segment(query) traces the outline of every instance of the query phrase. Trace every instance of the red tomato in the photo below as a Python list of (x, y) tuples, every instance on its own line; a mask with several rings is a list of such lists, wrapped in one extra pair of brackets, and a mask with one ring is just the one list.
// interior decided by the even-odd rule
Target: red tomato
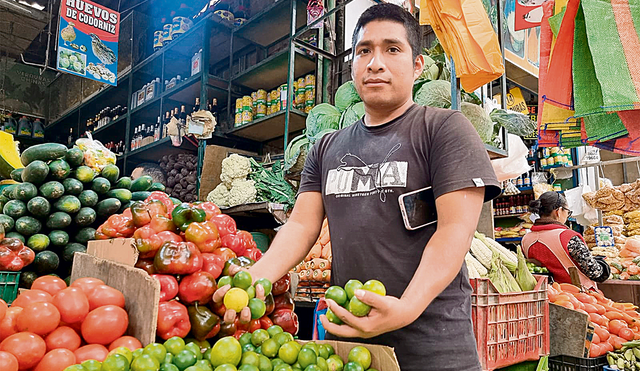
[(87, 297), (80, 287), (71, 287), (62, 290), (55, 295), (53, 299), (53, 303), (59, 310), (62, 321), (68, 324), (82, 322), (89, 312), (90, 306)]
[(107, 345), (124, 335), (129, 323), (128, 314), (124, 309), (113, 305), (107, 305), (96, 309), (90, 312), (85, 319), (81, 328), (83, 337), (88, 344), (98, 344)]
[(102, 306), (109, 305), (114, 305), (119, 307), (124, 308), (125, 302), (125, 298), (123, 294), (118, 290), (109, 286), (105, 285), (98, 285), (92, 290), (91, 294), (87, 295), (88, 297), (90, 307), (90, 311)]
[(0, 351), (0, 370), (7, 371), (18, 371), (19, 369), (18, 361), (16, 357), (12, 354), (4, 351)]
[(140, 341), (134, 337), (130, 336), (124, 336), (117, 339), (113, 342), (111, 344), (109, 347), (109, 351), (111, 351), (119, 347), (125, 347), (133, 351), (137, 349), (142, 348), (142, 345)]
[(209, 253), (202, 254), (203, 261), (203, 265), (202, 270), (207, 272), (211, 274), (215, 279), (219, 278), (221, 274), (224, 267), (225, 261), (222, 256), (215, 254)]
[(75, 280), (69, 287), (78, 287), (88, 296), (95, 287), (99, 285), (103, 285), (106, 283), (99, 279), (90, 277), (86, 277)]
[(76, 358), (75, 354), (71, 351), (67, 349), (56, 349), (47, 353), (38, 364), (33, 371), (62, 371), (69, 366), (76, 364)]
[(228, 261), (229, 260), (237, 257), (237, 255), (231, 249), (224, 247), (223, 247), (216, 249), (213, 253), (213, 254), (221, 256), (224, 261)]
[(60, 324), (61, 328), (63, 326), (69, 327), (75, 331), (78, 335), (80, 335), (82, 322), (68, 323), (61, 321)]
[(31, 287), (32, 290), (36, 289), (48, 292), (50, 295), (54, 295), (61, 290), (67, 288), (66, 282), (58, 277), (52, 276), (41, 276), (34, 281)]
[(18, 315), (22, 312), (23, 308), (19, 307), (12, 307), (7, 310), (4, 318), (0, 322), (0, 341), (1, 341), (13, 334), (17, 333), (16, 326), (16, 320)]
[(52, 295), (45, 291), (39, 290), (26, 290), (19, 294), (18, 296), (12, 303), (11, 307), (23, 307), (30, 303), (41, 302), (47, 302), (52, 303)]
[(34, 333), (41, 336), (45, 336), (57, 328), (60, 322), (60, 314), (57, 308), (52, 303), (33, 303), (24, 307), (22, 312), (16, 317), (16, 329), (21, 332), (25, 331)]
[(253, 237), (250, 232), (241, 230), (240, 229), (237, 233), (244, 241), (247, 249), (252, 248), (257, 248), (257, 245), (253, 238)]
[(67, 349), (73, 352), (79, 348), (82, 341), (80, 337), (77, 332), (73, 329), (67, 326), (61, 326), (56, 329), (48, 335), (46, 336), (45, 341), (47, 347), (47, 351), (50, 351), (54, 349)]
[(5, 315), (8, 308), (8, 307), (5, 301), (1, 299), (0, 300), (0, 322), (4, 317)]
[(27, 370), (37, 365), (44, 356), (46, 351), (46, 345), (43, 339), (38, 335), (28, 332), (22, 332), (11, 335), (0, 343), (0, 351), (5, 351), (14, 355), (18, 361), (19, 366), (19, 370)]
[(93, 359), (102, 362), (107, 356), (109, 352), (105, 346), (98, 344), (89, 344), (91, 345), (86, 345), (74, 351), (76, 358), (76, 363), (81, 363), (87, 360)]

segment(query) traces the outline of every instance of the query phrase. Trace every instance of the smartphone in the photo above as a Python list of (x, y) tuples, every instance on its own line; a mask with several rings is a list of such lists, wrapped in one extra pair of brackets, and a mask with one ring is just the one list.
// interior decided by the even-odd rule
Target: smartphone
[(432, 187), (428, 187), (403, 194), (398, 197), (399, 204), (405, 227), (408, 230), (416, 230), (435, 223), (437, 222), (437, 214)]

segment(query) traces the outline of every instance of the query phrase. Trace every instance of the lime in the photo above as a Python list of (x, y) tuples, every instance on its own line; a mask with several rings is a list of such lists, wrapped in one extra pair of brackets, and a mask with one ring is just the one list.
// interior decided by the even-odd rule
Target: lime
[(131, 371), (159, 371), (160, 365), (157, 359), (148, 354), (143, 354), (136, 358), (135, 358), (131, 365)]
[(352, 313), (355, 316), (359, 317), (363, 317), (369, 314), (371, 307), (366, 304), (365, 304), (355, 297), (352, 297), (349, 303), (347, 308), (351, 314)]
[(195, 366), (191, 366), (184, 370), (185, 371), (205, 371), (199, 367), (198, 367), (194, 365)]
[(169, 353), (167, 353), (163, 362), (161, 363), (165, 364), (170, 363), (172, 364), (173, 362), (173, 358), (174, 358), (173, 354)]
[(253, 352), (247, 352), (242, 355), (241, 364), (242, 365), (252, 365), (258, 367), (260, 363), (259, 356), (257, 353)]
[(360, 364), (353, 362), (349, 362), (344, 366), (343, 371), (365, 371), (365, 370)]
[(171, 363), (165, 363), (163, 364), (162, 364), (159, 371), (180, 371), (177, 366), (176, 366)]
[(66, 368), (62, 371), (86, 371), (86, 370), (82, 365), (78, 364), (77, 365), (73, 365)]
[[(249, 343), (249, 344), (244, 345), (242, 348), (243, 353), (248, 352), (256, 352), (256, 347), (252, 345), (254, 344)], [(250, 333), (247, 334), (251, 335)]]
[(310, 347), (307, 348), (303, 347), (299, 352), (297, 360), (301, 367), (301, 368), (305, 369), (307, 366), (311, 365), (315, 365), (317, 361), (317, 355), (314, 350)]
[(330, 286), (325, 293), (325, 297), (326, 299), (330, 299), (334, 301), (339, 305), (344, 307), (347, 303), (348, 300), (346, 291), (341, 287), (339, 286)]
[(243, 347), (248, 344), (252, 344), (251, 343), (252, 334), (247, 332), (247, 333), (242, 334), (238, 340), (239, 340), (239, 342)]
[(368, 291), (373, 292), (379, 295), (384, 296), (386, 295), (386, 289), (383, 283), (377, 280), (369, 280), (363, 285), (362, 289)]
[(316, 364), (320, 369), (322, 371), (328, 371), (328, 365), (326, 359), (318, 356)]
[(210, 363), (211, 353), (211, 348), (210, 348), (208, 349), (207, 349), (205, 353), (203, 355), (203, 359), (209, 361)]
[(211, 365), (209, 361), (203, 359), (196, 362), (195, 366), (200, 368), (204, 371), (213, 371), (213, 367)]
[(334, 354), (335, 355), (331, 355), (327, 360), (327, 363), (329, 370), (342, 370), (344, 366), (342, 359), (338, 356)]
[(321, 350), (322, 348), (326, 349), (327, 353), (329, 354), (328, 357), (322, 357), (326, 359), (331, 356), (335, 354), (335, 351), (333, 347), (329, 344), (321, 344), (320, 346)]
[(180, 352), (185, 349), (185, 341), (181, 338), (176, 336), (171, 338), (170, 338), (164, 342), (164, 346), (166, 349), (166, 351), (174, 355), (174, 356), (178, 354)]
[(266, 340), (270, 338), (269, 334), (266, 330), (262, 329), (257, 329), (259, 330), (254, 331), (252, 335), (252, 344), (257, 347), (262, 345)]
[(159, 362), (163, 362), (167, 353), (167, 351), (165, 347), (161, 344), (157, 343), (151, 343), (144, 348), (143, 354), (147, 354), (153, 357)]
[(175, 355), (172, 362), (182, 371), (191, 366), (195, 365), (197, 358), (195, 354), (190, 350), (186, 349)]
[(260, 355), (262, 354), (262, 346), (260, 346), (256, 348), (255, 352)]
[(100, 371), (101, 369), (101, 362), (91, 359), (93, 360), (87, 360), (81, 363), (81, 364), (85, 371)]
[(378, 371), (378, 370), (371, 368), (366, 371)]
[(265, 302), (261, 300), (256, 298), (252, 298), (251, 300), (250, 298), (248, 305), (251, 311), (252, 319), (258, 319), (262, 317), (263, 317), (266, 312), (266, 306)]
[(272, 282), (265, 278), (261, 278), (256, 281), (254, 286), (260, 284), (264, 289), (264, 293), (265, 297), (269, 295), (271, 293), (272, 289)]
[(326, 360), (330, 355), (326, 347), (323, 346), (324, 344), (318, 346), (318, 356), (325, 359)]
[(129, 365), (133, 360), (133, 354), (129, 348), (125, 347), (119, 347), (114, 349), (108, 354), (110, 355), (115, 354), (119, 354), (124, 356), (127, 358)]
[(281, 346), (285, 344), (294, 340), (293, 336), (290, 333), (284, 332), (277, 334), (274, 338)]
[(275, 358), (270, 361), (274, 369), (278, 366), (284, 364), (285, 364), (285, 362), (279, 358)]
[(228, 364), (224, 364), (215, 368), (215, 371), (237, 371), (237, 369), (234, 365)]
[(239, 369), (239, 371), (259, 371), (259, 368), (257, 366), (251, 365), (242, 365)]
[(301, 347), (299, 344), (294, 341), (290, 341), (279, 348), (278, 354), (279, 358), (283, 360), (286, 363), (290, 365), (296, 363)]
[(335, 314), (331, 309), (327, 309), (326, 316), (328, 321), (330, 322), (338, 325), (342, 325), (343, 323), (341, 319), (335, 315)]
[(350, 280), (345, 284), (345, 289), (348, 299), (351, 299), (356, 294), (354, 294), (356, 290), (361, 289), (362, 289), (363, 285), (360, 280)]
[(308, 366), (303, 370), (306, 371), (321, 371), (320, 367), (314, 364)]
[(202, 353), (211, 348), (211, 344), (206, 340), (201, 340), (201, 341), (194, 338), (185, 338), (184, 340), (186, 344), (191, 343), (191, 342), (197, 344), (200, 348)]
[(118, 354), (111, 354), (103, 361), (101, 367), (101, 371), (128, 371), (130, 364), (128, 360), (124, 355)]
[(271, 338), (273, 338), (278, 334), (284, 332), (281, 326), (277, 325), (271, 325), (267, 330)]
[(139, 348), (135, 350), (132, 353), (134, 360), (143, 354), (144, 350), (144, 348)]
[(309, 348), (313, 350), (317, 357), (319, 355), (319, 351), (318, 346), (315, 342), (312, 341), (307, 343), (302, 347), (302, 349)]
[(191, 343), (186, 344), (185, 349), (191, 351), (196, 356), (197, 360), (199, 360), (203, 359), (203, 354), (201, 349), (199, 345), (193, 342), (189, 342)]
[(239, 313), (243, 308), (247, 306), (249, 299), (248, 295), (246, 291), (240, 288), (232, 288), (225, 294), (224, 299), (224, 304), (226, 308), (234, 310)]
[(253, 280), (250, 274), (246, 271), (239, 271), (234, 275), (233, 280), (233, 286), (245, 290), (251, 286), (253, 282)]
[(234, 366), (234, 368), (239, 364), (242, 356), (242, 348), (239, 342), (233, 337), (228, 336), (221, 339), (216, 342), (211, 351), (211, 357), (210, 362), (215, 367), (225, 364), (230, 364)]
[(258, 367), (260, 371), (272, 371), (273, 367), (271, 362), (270, 361), (267, 357), (263, 355), (259, 355), (259, 358), (260, 362), (259, 367)]
[(292, 368), (295, 370), (302, 370), (302, 368), (298, 362), (296, 362), (293, 366), (292, 364)]
[(256, 297), (256, 293), (255, 288), (254, 286), (250, 286), (250, 287), (246, 289), (248, 295), (250, 299), (252, 299)]
[(293, 369), (290, 365), (286, 364), (282, 364), (275, 368), (274, 367), (274, 371), (293, 371)]
[(262, 350), (262, 354), (270, 358), (276, 357), (278, 353), (280, 346), (276, 340), (274, 339), (267, 339), (261, 346)]
[(366, 371), (371, 365), (372, 360), (370, 351), (366, 347), (362, 346), (355, 346), (349, 353), (348, 358), (348, 362), (352, 362), (357, 363), (362, 366)]
[(222, 276), (218, 281), (218, 287), (222, 287), (226, 285), (230, 285), (233, 286), (233, 280), (231, 276)]

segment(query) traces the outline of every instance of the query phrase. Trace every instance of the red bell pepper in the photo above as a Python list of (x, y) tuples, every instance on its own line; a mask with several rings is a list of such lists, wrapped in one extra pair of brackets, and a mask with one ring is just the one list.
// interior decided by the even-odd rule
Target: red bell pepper
[(151, 218), (149, 225), (152, 229), (158, 233), (164, 231), (177, 232), (177, 228), (173, 222), (169, 217), (161, 215), (156, 215)]
[(243, 335), (248, 332), (245, 330), (237, 330), (232, 336), (237, 340), (239, 340), (242, 335)]
[(179, 285), (179, 293), (178, 293), (180, 301), (185, 304), (189, 304), (198, 303), (202, 305), (206, 304), (211, 301), (213, 295), (217, 288), (216, 280), (212, 275), (204, 271), (200, 271), (183, 277)]
[(266, 330), (267, 329), (274, 325), (273, 321), (267, 316), (266, 315), (264, 316), (258, 320), (261, 328)]
[(275, 303), (273, 295), (273, 293), (268, 294), (265, 299), (266, 309), (265, 315), (271, 315), (275, 310)]
[(134, 234), (135, 242), (136, 247), (140, 253), (140, 257), (144, 259), (156, 257), (155, 256), (157, 252), (164, 243), (169, 241), (182, 242), (182, 238), (178, 235), (170, 231), (162, 231), (158, 232), (153, 229), (151, 223), (143, 227), (136, 230)]
[(219, 303), (214, 303), (210, 306), (212, 311), (217, 315), (222, 318), (223, 318), (226, 313), (226, 309), (225, 305), (221, 302)]
[(183, 338), (187, 336), (191, 328), (188, 311), (186, 307), (178, 302), (171, 300), (173, 301), (161, 302), (159, 305), (158, 311), (157, 332), (158, 336), (165, 340), (175, 336)]
[(166, 207), (166, 212), (171, 213), (175, 207), (174, 203), (172, 201), (168, 195), (166, 193), (158, 191), (153, 191), (147, 198), (144, 202), (149, 202), (153, 200), (157, 200), (162, 202)]
[(275, 296), (274, 299), (275, 309), (276, 311), (283, 308), (294, 310), (294, 301), (292, 296), (290, 292), (288, 291), (280, 295)]
[(132, 237), (135, 231), (135, 226), (132, 219), (122, 214), (113, 214), (99, 227), (100, 233), (110, 238), (117, 238), (121, 237), (126, 238)]
[(254, 319), (256, 320), (251, 320), (251, 322), (249, 324), (249, 332), (253, 333), (254, 332), (257, 330), (262, 328), (261, 321), (258, 319)]
[(253, 237), (250, 232), (242, 230), (240, 230), (235, 233), (241, 236), (245, 242), (245, 244), (246, 248), (257, 248), (257, 245), (253, 238)]
[(161, 246), (154, 258), (154, 266), (157, 272), (163, 274), (185, 275), (194, 273), (201, 269), (203, 262), (201, 254), (195, 245), (190, 242), (184, 242), (168, 241)]
[(290, 281), (290, 273), (288, 273), (273, 284), (272, 290), (272, 294), (275, 296), (280, 295), (288, 291), (289, 291), (291, 282)]
[(35, 257), (34, 251), (25, 246), (19, 239), (13, 238), (5, 238), (0, 241), (0, 270), (9, 271), (19, 271), (24, 267), (32, 263)]
[(168, 301), (174, 299), (178, 295), (179, 291), (179, 286), (178, 282), (174, 276), (170, 275), (157, 274), (153, 274), (152, 277), (156, 279), (160, 282), (161, 289), (160, 296), (160, 302)]
[(193, 242), (199, 249), (203, 253), (211, 253), (222, 245), (216, 225), (210, 221), (206, 221), (199, 223), (196, 222), (189, 224), (185, 232), (185, 239), (190, 242)]
[(283, 308), (275, 311), (271, 317), (274, 324), (282, 327), (285, 332), (288, 332), (293, 335), (296, 335), (299, 329), (299, 326), (297, 314), (291, 310)]
[(238, 256), (242, 256), (247, 248), (244, 238), (236, 233), (232, 234), (228, 234), (222, 237), (222, 246), (230, 249)]
[(216, 215), (217, 215), (221, 214), (221, 210), (212, 202), (204, 202), (200, 203), (194, 203), (194, 207), (204, 210), (206, 214), (206, 220), (210, 220)]
[(175, 224), (180, 230), (184, 232), (192, 222), (204, 222), (206, 219), (206, 213), (205, 211), (190, 204), (186, 203), (182, 203), (174, 208), (171, 214), (172, 215), (172, 219)]
[(206, 336), (207, 340), (208, 339), (215, 337), (220, 332), (221, 326), (221, 322), (218, 322), (213, 328)]
[(221, 256), (215, 254), (209, 253), (202, 254), (203, 261), (203, 265), (202, 270), (207, 272), (211, 274), (215, 279), (219, 278), (221, 274), (225, 264), (225, 262)]
[(247, 249), (246, 249), (243, 256), (247, 257), (255, 261), (257, 261), (261, 258), (263, 254), (262, 253), (259, 249), (255, 248), (249, 248)]
[(146, 203), (142, 201), (135, 201), (130, 207), (131, 212), (133, 221), (135, 226), (139, 228), (149, 224), (151, 220), (151, 216), (147, 207)]
[(219, 214), (214, 216), (211, 220), (215, 223), (218, 229), (220, 236), (223, 237), (229, 234), (234, 234), (237, 230), (235, 220), (228, 215), (224, 214)]
[(150, 275), (152, 275), (156, 274), (155, 268), (153, 265), (153, 259), (138, 259), (138, 261), (135, 265), (135, 267), (141, 269), (145, 271)]

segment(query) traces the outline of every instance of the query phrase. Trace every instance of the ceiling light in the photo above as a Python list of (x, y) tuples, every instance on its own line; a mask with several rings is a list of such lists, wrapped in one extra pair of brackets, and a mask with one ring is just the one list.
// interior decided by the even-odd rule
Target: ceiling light
[(31, 7), (40, 11), (42, 11), (45, 7), (37, 3), (29, 3), (23, 0), (19, 0), (18, 3)]

